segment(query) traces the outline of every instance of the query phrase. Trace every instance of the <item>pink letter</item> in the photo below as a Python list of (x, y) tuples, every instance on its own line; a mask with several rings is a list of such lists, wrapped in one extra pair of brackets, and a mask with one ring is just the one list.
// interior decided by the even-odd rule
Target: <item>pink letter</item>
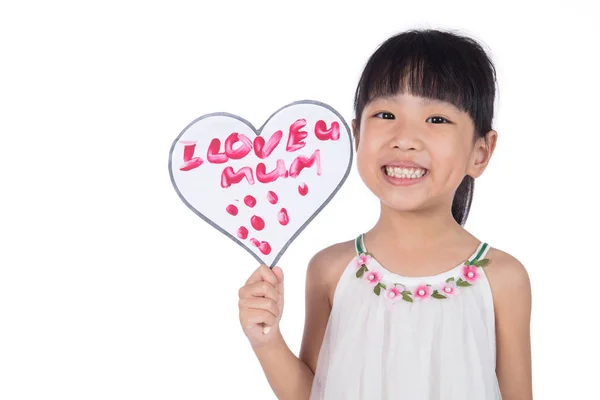
[[(246, 156), (252, 149), (252, 143), (249, 138), (242, 134), (234, 132), (226, 139), (225, 144), (225, 153), (229, 158), (234, 159), (240, 159)], [(234, 151), (233, 147), (234, 144), (241, 141), (242, 145)]]
[(304, 147), (307, 143), (302, 142), (309, 134), (305, 131), (300, 131), (306, 124), (306, 119), (297, 119), (290, 127), (289, 135), (286, 149), (289, 153), (300, 149)]
[(316, 150), (310, 158), (310, 159), (304, 156), (299, 156), (292, 162), (289, 173), (290, 177), (295, 178), (298, 176), (303, 169), (308, 167), (312, 167), (316, 160), (317, 168), (317, 175), (321, 176), (320, 154), (320, 150)]
[(266, 171), (266, 167), (264, 163), (259, 163), (256, 168), (256, 172), (257, 180), (262, 183), (270, 183), (276, 181), (280, 177), (286, 178), (288, 174), (285, 165), (284, 160), (278, 159), (276, 168), (272, 171), (268, 173)]
[(251, 167), (242, 167), (238, 172), (234, 172), (233, 167), (227, 167), (222, 171), (221, 184), (222, 188), (228, 188), (234, 183), (239, 183), (245, 177), (248, 183), (251, 185), (255, 184)]
[(326, 124), (323, 120), (318, 120), (315, 125), (315, 134), (318, 139), (322, 141), (329, 140), (338, 140), (340, 136), (339, 125), (337, 121), (332, 122), (331, 127), (328, 131), (326, 128)]
[(223, 153), (219, 153), (220, 148), (221, 144), (220, 140), (217, 138), (213, 138), (208, 148), (207, 153), (207, 160), (211, 163), (224, 163), (228, 161), (228, 156)]
[(273, 151), (277, 146), (279, 144), (282, 137), (282, 131), (278, 130), (270, 137), (268, 141), (265, 146), (265, 139), (261, 136), (257, 136), (254, 141), (254, 149), (255, 153), (260, 159), (264, 159), (268, 157)]
[(198, 167), (203, 164), (202, 158), (198, 157), (193, 157), (195, 151), (196, 143), (195, 141), (181, 141), (180, 143), (184, 144), (184, 151), (183, 158), (184, 162), (180, 168), (181, 171), (189, 171)]

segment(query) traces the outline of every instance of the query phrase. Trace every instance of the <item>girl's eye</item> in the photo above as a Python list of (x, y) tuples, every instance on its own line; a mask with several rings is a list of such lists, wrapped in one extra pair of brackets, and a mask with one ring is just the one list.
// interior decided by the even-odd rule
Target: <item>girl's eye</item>
[(384, 119), (395, 119), (395, 117), (392, 113), (386, 112), (381, 112), (374, 115), (377, 116), (375, 117), (380, 116)]
[(436, 116), (432, 116), (434, 117), (429, 117), (426, 121), (432, 120), (432, 122), (436, 124), (440, 123), (444, 123), (445, 120), (445, 123), (450, 123), (450, 121), (442, 117)]

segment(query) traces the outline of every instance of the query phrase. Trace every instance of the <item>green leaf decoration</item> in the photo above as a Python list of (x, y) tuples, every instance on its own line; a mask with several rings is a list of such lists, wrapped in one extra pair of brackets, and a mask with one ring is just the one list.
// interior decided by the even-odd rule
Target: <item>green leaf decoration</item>
[(383, 289), (387, 289), (386, 285), (381, 283), (379, 283), (379, 287), (380, 285)]
[(464, 263), (464, 265), (468, 266), (472, 265), (472, 262), (470, 260), (466, 260)]
[(462, 278), (460, 278), (457, 282), (457, 286), (461, 287), (465, 287), (472, 286), (469, 282), (462, 280)]
[(381, 292), (381, 286), (377, 285), (376, 287), (375, 285), (374, 292), (375, 294), (379, 296)]
[(433, 298), (438, 299), (446, 299), (446, 297), (441, 294), (436, 290), (435, 290), (432, 295)]
[(479, 260), (474, 263), (477, 267), (484, 267), (488, 265), (489, 263), (489, 259), (481, 259), (483, 260)]
[(447, 283), (455, 280), (455, 278), (453, 277), (449, 278), (446, 280)]
[(402, 295), (412, 295), (412, 292), (407, 290), (406, 289), (403, 293), (402, 291)]
[(361, 278), (363, 275), (366, 270), (367, 272), (367, 268), (364, 264), (362, 267), (360, 267), (356, 274), (357, 279), (358, 278)]
[(413, 300), (413, 299), (404, 293), (402, 293), (402, 297), (404, 301), (411, 302), (412, 304)]

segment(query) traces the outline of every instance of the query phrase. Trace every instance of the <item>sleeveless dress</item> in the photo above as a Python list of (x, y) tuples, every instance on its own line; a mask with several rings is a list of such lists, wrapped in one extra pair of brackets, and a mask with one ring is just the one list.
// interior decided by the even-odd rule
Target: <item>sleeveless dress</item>
[(496, 372), (495, 322), (492, 293), (484, 269), (488, 262), (485, 256), (489, 248), (488, 243), (481, 243), (473, 255), (460, 265), (446, 272), (428, 277), (405, 277), (387, 270), (366, 251), (362, 234), (355, 241), (357, 254), (350, 262), (340, 278), (335, 292), (333, 305), (319, 355), (310, 399), (338, 400), (493, 400), (501, 398)]

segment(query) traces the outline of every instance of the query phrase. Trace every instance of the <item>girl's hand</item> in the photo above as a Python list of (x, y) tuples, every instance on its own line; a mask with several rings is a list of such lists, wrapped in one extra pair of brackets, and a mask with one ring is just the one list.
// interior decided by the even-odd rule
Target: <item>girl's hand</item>
[(255, 348), (267, 343), (279, 333), (279, 323), (283, 310), (284, 297), (283, 286), (283, 272), (281, 268), (277, 267), (271, 269), (265, 265), (261, 265), (250, 277), (245, 284), (239, 291), (239, 316), (241, 325), (244, 332), (253, 347)]

